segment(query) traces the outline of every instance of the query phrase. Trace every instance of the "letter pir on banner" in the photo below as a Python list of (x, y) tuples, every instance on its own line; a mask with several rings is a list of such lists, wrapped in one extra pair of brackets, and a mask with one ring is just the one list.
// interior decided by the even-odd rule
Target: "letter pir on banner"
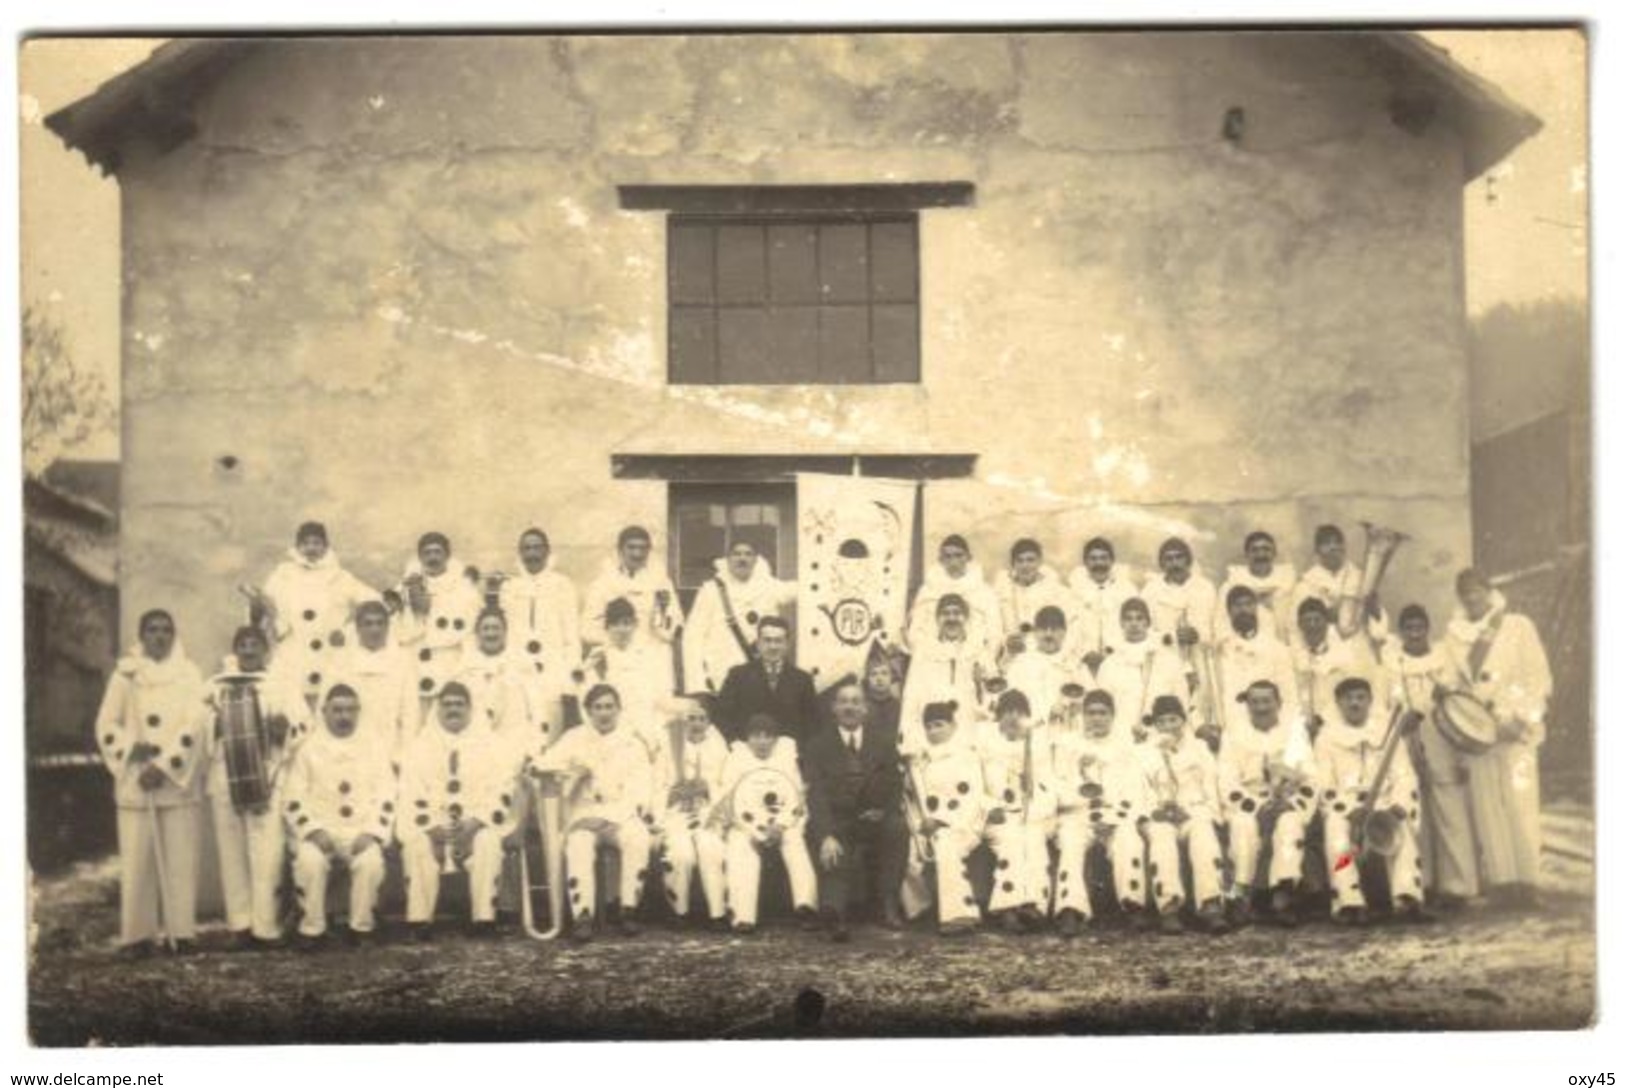
[(820, 692), (849, 673), (861, 676), (870, 646), (877, 638), (886, 646), (898, 641), (904, 628), (912, 551), (917, 484), (912, 481), (818, 474), (798, 474), (798, 554), (797, 663), (811, 674)]

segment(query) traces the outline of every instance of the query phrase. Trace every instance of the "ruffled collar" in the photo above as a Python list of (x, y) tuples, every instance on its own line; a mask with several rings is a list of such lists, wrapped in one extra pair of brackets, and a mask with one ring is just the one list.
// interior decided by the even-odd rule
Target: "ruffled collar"
[(1460, 642), (1469, 644), (1478, 641), (1507, 609), (1508, 602), (1500, 590), (1492, 590), (1490, 594), (1490, 606), (1483, 616), (1476, 621), (1469, 618), (1462, 608), (1458, 606), (1448, 626), (1449, 635)]
[(160, 661), (156, 661), (146, 655), (140, 643), (135, 643), (117, 663), (116, 671), (128, 677), (140, 686), (160, 686), (182, 680), (195, 671), (188, 658), (182, 640), (177, 636), (167, 657)]
[(335, 552), (330, 546), (320, 558), (314, 561), (308, 559), (295, 547), (290, 547), (287, 553), (286, 561), (305, 571), (331, 571), (339, 568), (339, 563)]

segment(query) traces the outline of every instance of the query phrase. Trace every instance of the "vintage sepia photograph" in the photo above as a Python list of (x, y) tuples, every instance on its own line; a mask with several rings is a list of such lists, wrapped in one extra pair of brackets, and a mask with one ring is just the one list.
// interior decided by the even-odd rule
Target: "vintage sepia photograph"
[(28, 1040), (37, 1047), (1441, 1031), (1579, 1031), (1597, 1018), (1588, 30), (1583, 27), (1009, 27), (927, 29), (662, 29), (26, 38), (19, 43)]

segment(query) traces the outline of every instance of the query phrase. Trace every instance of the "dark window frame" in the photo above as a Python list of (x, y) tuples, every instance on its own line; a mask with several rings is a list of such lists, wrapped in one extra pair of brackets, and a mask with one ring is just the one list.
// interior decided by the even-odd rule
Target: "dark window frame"
[[(775, 578), (794, 581), (797, 562), (799, 502), (795, 483), (775, 481), (704, 482), (671, 483), (667, 488), (668, 550), (668, 568), (685, 611), (692, 608), (694, 597), (704, 582), (685, 583), (682, 556), (683, 536), (681, 524), (682, 508), (709, 505), (739, 506), (744, 505), (774, 506), (778, 509), (778, 555), (768, 556)], [(724, 557), (729, 544), (725, 539), (723, 555), (707, 556), (706, 563)]]

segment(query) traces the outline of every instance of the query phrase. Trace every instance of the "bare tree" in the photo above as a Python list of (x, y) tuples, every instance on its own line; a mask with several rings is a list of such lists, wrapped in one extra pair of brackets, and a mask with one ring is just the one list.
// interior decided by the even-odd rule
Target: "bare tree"
[(104, 378), (79, 364), (65, 347), (60, 326), (34, 308), (25, 306), (23, 317), (22, 346), (21, 428), (25, 474), (38, 478), (61, 453), (113, 423), (115, 408)]

